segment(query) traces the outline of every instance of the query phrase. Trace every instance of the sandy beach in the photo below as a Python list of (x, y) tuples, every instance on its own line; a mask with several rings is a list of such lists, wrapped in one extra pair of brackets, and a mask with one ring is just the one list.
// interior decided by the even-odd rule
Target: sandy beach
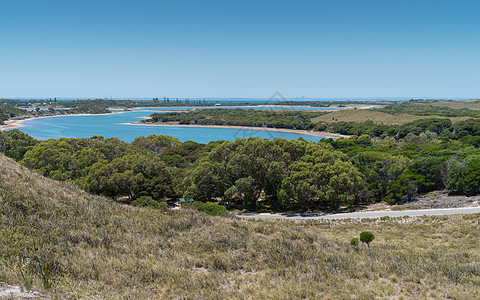
[(3, 122), (6, 124), (4, 125), (0, 125), (0, 130), (10, 129), (13, 128), (20, 127), (20, 123), (25, 120), (29, 120), (28, 119), (25, 119), (21, 120), (10, 120)]
[(306, 135), (322, 137), (327, 138), (332, 138), (336, 139), (341, 138), (349, 138), (349, 136), (345, 135), (323, 132), (315, 132), (304, 130), (282, 129), (275, 128), (257, 127), (234, 126), (218, 125), (191, 125), (169, 124), (162, 124), (154, 123), (156, 124), (134, 123), (120, 123), (125, 125), (148, 126), (158, 126), (173, 127), (171, 126), (178, 127), (192, 127), (215, 128), (239, 129), (246, 130), (258, 130), (269, 131), (290, 133), (302, 135)]
[(0, 130), (23, 127), (20, 125), (25, 121), (38, 119), (45, 118), (64, 117), (73, 116), (91, 116), (108, 115), (116, 113), (123, 113), (126, 111), (112, 111), (111, 113), (95, 114), (64, 114), (60, 115), (44, 116), (32, 117), (28, 117), (24, 119), (13, 120), (9, 120), (5, 121), (5, 125), (0, 125)]
[(33, 117), (29, 117), (24, 119), (12, 120), (8, 120), (4, 122), (6, 124), (4, 125), (0, 125), (0, 130), (2, 130), (14, 128), (18, 128), (22, 127), (21, 124), (22, 123), (25, 121), (38, 119), (45, 118), (49, 118), (67, 116), (79, 116), (83, 115), (85, 116), (90, 114), (66, 114), (64, 115), (45, 116)]

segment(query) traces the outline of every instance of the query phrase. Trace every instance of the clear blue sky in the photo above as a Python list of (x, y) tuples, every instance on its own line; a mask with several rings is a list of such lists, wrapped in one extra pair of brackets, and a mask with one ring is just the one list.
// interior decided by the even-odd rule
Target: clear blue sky
[(480, 1), (405, 0), (353, 1), (204, 1), (87, 0), (77, 1), (22, 0), (0, 2), (0, 97), (136, 97), (268, 97), (277, 91), (288, 97), (442, 97), (459, 98), (480, 97)]

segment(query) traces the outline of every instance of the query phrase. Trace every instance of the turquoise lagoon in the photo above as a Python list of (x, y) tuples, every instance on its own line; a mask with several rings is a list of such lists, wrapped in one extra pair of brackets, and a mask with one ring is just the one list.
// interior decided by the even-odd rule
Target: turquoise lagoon
[(189, 108), (170, 108), (163, 110), (156, 108), (141, 108), (126, 112), (122, 112), (103, 115), (88, 115), (68, 116), (48, 117), (23, 121), (19, 129), (35, 138), (42, 140), (51, 139), (56, 139), (64, 137), (77, 138), (81, 138), (90, 137), (94, 135), (100, 135), (106, 138), (113, 137), (117, 137), (127, 142), (133, 141), (136, 137), (154, 134), (171, 136), (177, 138), (181, 141), (193, 141), (201, 143), (206, 143), (217, 140), (224, 140), (233, 141), (237, 138), (257, 137), (271, 139), (276, 138), (293, 139), (297, 139), (301, 137), (309, 141), (320, 141), (321, 137), (303, 134), (298, 134), (273, 131), (241, 129), (192, 127), (186, 126), (145, 126), (129, 125), (124, 123), (138, 122), (146, 118), (154, 112), (178, 110), (184, 110)]

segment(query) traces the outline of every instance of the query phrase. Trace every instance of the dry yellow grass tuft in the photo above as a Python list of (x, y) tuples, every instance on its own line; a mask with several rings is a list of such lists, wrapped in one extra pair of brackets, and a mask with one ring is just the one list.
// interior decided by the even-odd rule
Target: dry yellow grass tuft
[[(359, 109), (343, 109), (326, 114), (312, 119), (313, 122), (319, 122), (330, 123), (342, 121), (349, 122), (363, 122), (369, 120), (373, 121), (375, 123), (389, 125), (399, 125), (411, 122), (416, 120), (428, 118), (442, 118), (444, 117), (430, 116), (421, 116), (406, 114), (393, 115), (381, 112), (369, 110)], [(451, 117), (447, 119), (449, 119), (454, 123), (468, 119), (471, 119), (468, 117)]]
[[(401, 298), (471, 299), (480, 293), (480, 272), (479, 215), (411, 218), (391, 218), (387, 220), (340, 220), (299, 222), (240, 220), (232, 218), (213, 217), (191, 210), (167, 213), (156, 210), (130, 207), (114, 203), (105, 198), (88, 195), (72, 185), (43, 178), (0, 155), (0, 281), (51, 290), (56, 296), (84, 299), (271, 299), (346, 299)], [(349, 240), (365, 230), (373, 232), (376, 237), (368, 249), (365, 245), (349, 246)]]

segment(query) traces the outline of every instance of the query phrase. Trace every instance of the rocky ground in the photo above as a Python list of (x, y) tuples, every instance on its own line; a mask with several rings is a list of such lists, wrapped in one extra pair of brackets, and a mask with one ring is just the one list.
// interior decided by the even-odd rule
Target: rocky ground
[(47, 295), (33, 290), (27, 291), (25, 290), (19, 286), (13, 286), (5, 284), (0, 282), (0, 299), (18, 300), (31, 299), (49, 299), (51, 298)]
[(480, 206), (480, 196), (474, 196), (470, 197), (464, 196), (449, 196), (446, 191), (436, 191), (428, 194), (418, 196), (416, 201), (406, 203), (398, 205), (389, 205), (385, 203), (379, 203), (373, 204), (362, 210), (368, 210), (366, 211), (377, 210), (401, 210), (424, 209), (447, 208), (472, 207)]

